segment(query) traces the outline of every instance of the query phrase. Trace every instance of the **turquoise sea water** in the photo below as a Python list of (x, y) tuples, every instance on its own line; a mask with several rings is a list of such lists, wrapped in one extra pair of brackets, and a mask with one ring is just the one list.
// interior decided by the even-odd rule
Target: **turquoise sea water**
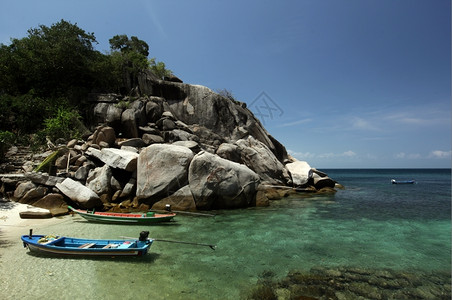
[[(56, 258), (32, 255), (21, 246), (20, 237), (0, 244), (0, 298), (5, 299), (48, 299), (237, 299), (249, 297), (251, 289), (262, 279), (263, 274), (270, 274), (275, 281), (282, 280), (291, 272), (309, 272), (320, 268), (339, 270), (365, 270), (369, 273), (388, 271), (428, 275), (422, 279), (433, 282), (428, 286), (429, 291), (419, 290), (423, 283), (417, 283), (417, 294), (427, 299), (435, 299), (435, 288), (451, 290), (438, 278), (438, 274), (451, 274), (451, 169), (445, 169), (350, 169), (344, 170), (332, 169), (323, 171), (346, 187), (333, 196), (291, 197), (271, 202), (271, 207), (217, 212), (215, 217), (177, 215), (176, 221), (167, 225), (147, 226), (113, 225), (89, 223), (78, 216), (65, 216), (56, 224), (34, 228), (35, 234), (56, 234), (76, 237), (99, 238), (138, 237), (140, 230), (149, 230), (152, 238), (197, 242), (218, 245), (215, 251), (203, 246), (195, 246), (155, 241), (147, 256), (141, 258), (105, 259)], [(392, 178), (401, 180), (416, 179), (415, 185), (391, 185)], [(28, 234), (28, 228), (23, 228), (23, 234)], [(378, 286), (373, 292), (378, 294)], [(393, 282), (399, 279), (390, 277)]]

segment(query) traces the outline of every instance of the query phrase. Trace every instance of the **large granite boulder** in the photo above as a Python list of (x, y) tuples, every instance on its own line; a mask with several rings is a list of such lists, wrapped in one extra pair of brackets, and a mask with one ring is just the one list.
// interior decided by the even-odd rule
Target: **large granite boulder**
[(163, 106), (164, 98), (158, 97), (150, 97), (150, 101), (146, 102), (146, 105), (145, 109), (146, 111), (146, 115), (148, 122), (155, 122), (161, 118), (163, 111)]
[(105, 124), (115, 129), (115, 131), (119, 133), (121, 122), (121, 116), (124, 109), (116, 104), (121, 100), (119, 95), (112, 96), (111, 101), (107, 102), (102, 101), (106, 98), (102, 95), (98, 95), (95, 103), (92, 109), (92, 122), (97, 125), (98, 124)]
[(48, 190), (46, 187), (42, 186), (37, 186), (35, 187), (30, 189), (20, 198), (18, 202), (20, 203), (27, 204), (32, 204), (39, 199), (45, 196)]
[(63, 182), (56, 184), (56, 188), (70, 199), (75, 202), (80, 206), (84, 208), (89, 209), (102, 206), (102, 202), (97, 194), (90, 189), (79, 182), (73, 180), (67, 177)]
[(241, 154), (238, 146), (234, 144), (226, 143), (222, 143), (218, 148), (216, 151), (216, 154), (221, 157), (228, 160), (239, 163), (243, 163), (241, 156)]
[(113, 168), (118, 168), (127, 171), (132, 172), (136, 170), (138, 155), (137, 153), (130, 151), (113, 148), (105, 148), (101, 150), (96, 149), (92, 147), (87, 149), (86, 154), (96, 158)]
[(187, 184), (187, 178), (188, 168), (194, 155), (189, 148), (181, 146), (165, 144), (153, 144), (141, 150), (138, 158), (137, 177), (137, 187), (136, 196), (144, 201), (149, 200), (151, 202), (158, 197), (165, 197), (170, 195)]
[(139, 100), (131, 101), (128, 108), (123, 111), (121, 117), (121, 126), (119, 130), (123, 137), (130, 138), (135, 138), (139, 137), (139, 126), (145, 126), (147, 122), (146, 105), (146, 99), (142, 99)]
[(106, 143), (110, 148), (114, 145), (116, 138), (116, 134), (114, 128), (109, 126), (100, 126), (100, 127), (96, 129), (91, 138), (93, 143), (99, 145), (103, 144), (101, 143)]
[(313, 184), (317, 190), (323, 189), (325, 188), (329, 188), (333, 189), (335, 186), (336, 182), (327, 176), (326, 177), (326, 173), (324, 177), (323, 175), (318, 172), (314, 172), (312, 178)]
[(135, 177), (131, 177), (127, 183), (126, 183), (122, 189), (120, 194), (119, 195), (120, 198), (126, 198), (124, 197), (134, 196), (135, 194), (137, 182), (136, 177), (135, 179), (136, 175), (135, 173)]
[(139, 136), (138, 127), (136, 120), (140, 115), (140, 113), (133, 109), (127, 109), (122, 113), (121, 118), (121, 134), (126, 137), (131, 138), (135, 138)]
[(251, 136), (249, 136), (245, 139), (241, 139), (234, 143), (238, 146), (242, 161), (251, 169), (257, 173), (264, 182), (275, 185), (286, 185), (291, 184), (292, 180), (285, 166), (278, 160), (274, 154), (265, 144)]
[(31, 181), (26, 181), (21, 183), (16, 187), (16, 188), (13, 195), (14, 199), (17, 200), (21, 199), (28, 191), (37, 187), (38, 186)]
[(54, 176), (50, 176), (50, 175), (46, 173), (36, 172), (26, 172), (24, 175), (25, 177), (34, 183), (43, 185), (48, 186), (54, 186), (58, 183), (63, 181), (65, 179), (60, 177)]
[(105, 194), (110, 195), (112, 191), (110, 183), (112, 178), (112, 170), (107, 164), (102, 167), (95, 168), (89, 172), (86, 182), (86, 186), (96, 193), (98, 195), (103, 195)]
[(209, 152), (201, 151), (193, 159), (190, 165), (188, 177), (190, 189), (194, 198), (197, 208), (206, 210), (211, 209), (234, 208), (241, 208), (255, 205), (255, 199), (257, 188), (259, 184), (259, 176), (245, 165), (229, 161)]
[(307, 163), (308, 162), (295, 160), (294, 162), (288, 163), (286, 164), (286, 168), (288, 169), (291, 174), (293, 182), (294, 187), (300, 187), (304, 186), (308, 183), (309, 179), (313, 177), (313, 172), (311, 166)]
[(67, 213), (67, 204), (64, 199), (64, 196), (60, 194), (56, 193), (50, 193), (33, 203), (33, 206), (48, 209), (52, 211), (54, 209), (59, 208), (63, 208)]

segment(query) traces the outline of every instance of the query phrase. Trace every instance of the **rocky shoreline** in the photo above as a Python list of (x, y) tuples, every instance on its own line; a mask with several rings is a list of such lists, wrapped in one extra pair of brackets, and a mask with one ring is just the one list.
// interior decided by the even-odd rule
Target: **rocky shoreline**
[(278, 199), (296, 192), (334, 193), (340, 185), (323, 173), (310, 166), (307, 162), (299, 161), (287, 154), (285, 147), (267, 133), (257, 118), (246, 108), (246, 104), (222, 96), (205, 87), (177, 82), (157, 80), (149, 74), (142, 74), (136, 97), (123, 97), (113, 94), (98, 94), (90, 96), (91, 109), (86, 115), (87, 129), (83, 139), (78, 139), (54, 145), (49, 141), (49, 151), (41, 154), (30, 154), (28, 158), (23, 160), (23, 148), (12, 147), (6, 156), (6, 163), (0, 166), (1, 184), (0, 194), (14, 201), (48, 209), (54, 217), (67, 212), (67, 205), (91, 209), (123, 211), (162, 209), (168, 204), (178, 210), (203, 210), (244, 208), (252, 206), (265, 206), (273, 199)]

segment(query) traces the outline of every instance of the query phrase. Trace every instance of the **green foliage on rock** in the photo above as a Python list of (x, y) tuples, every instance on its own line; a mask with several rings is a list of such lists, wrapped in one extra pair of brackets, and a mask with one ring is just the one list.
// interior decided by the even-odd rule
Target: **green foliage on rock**
[(6, 131), (0, 131), (0, 160), (1, 162), (4, 158), (5, 154), (8, 150), (13, 144), (15, 140), (15, 136), (12, 132)]
[(159, 79), (163, 79), (172, 75), (173, 75), (172, 71), (166, 68), (166, 67), (165, 63), (158, 61), (157, 62), (155, 58), (151, 58), (149, 61), (150, 69), (154, 75), (156, 75)]
[(128, 109), (130, 106), (130, 101), (120, 100), (122, 101), (119, 101), (116, 105), (115, 103), (115, 107), (117, 107), (126, 110), (124, 109)]
[(80, 138), (82, 132), (80, 132), (80, 121), (81, 117), (77, 111), (65, 108), (59, 108), (53, 117), (44, 120), (45, 127), (43, 131), (46, 137), (48, 137), (52, 142), (60, 138), (65, 140), (69, 140), (73, 138)]

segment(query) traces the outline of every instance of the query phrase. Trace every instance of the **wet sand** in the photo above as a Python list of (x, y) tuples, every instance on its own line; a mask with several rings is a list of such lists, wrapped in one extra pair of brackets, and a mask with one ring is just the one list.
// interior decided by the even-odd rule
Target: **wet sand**
[(22, 219), (19, 214), (24, 211), (47, 211), (47, 210), (35, 207), (29, 205), (5, 200), (1, 200), (0, 205), (0, 240), (18, 239), (22, 234), (28, 234), (29, 230), (40, 227), (59, 222), (62, 221), (58, 218), (32, 219)]

